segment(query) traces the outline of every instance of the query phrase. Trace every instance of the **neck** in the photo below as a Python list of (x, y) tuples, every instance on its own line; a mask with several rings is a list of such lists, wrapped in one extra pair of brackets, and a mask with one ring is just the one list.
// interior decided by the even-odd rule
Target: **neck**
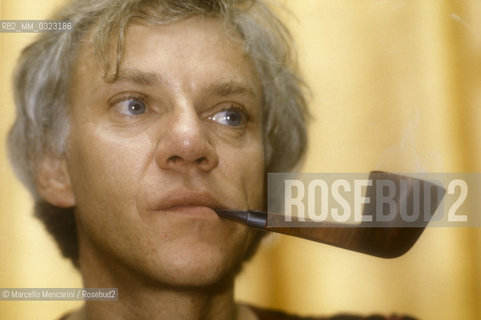
[(238, 308), (233, 299), (233, 277), (225, 279), (214, 285), (192, 287), (168, 285), (137, 274), (130, 269), (115, 261), (102, 259), (98, 259), (100, 255), (90, 253), (86, 258), (85, 250), (80, 256), (81, 271), (85, 288), (118, 288), (118, 301), (87, 301), (84, 307), (67, 319), (84, 320), (92, 320), (96, 319), (115, 320), (150, 319), (157, 320), (167, 319), (194, 320), (208, 320), (212, 319), (219, 320), (245, 319), (246, 311)]
[(120, 319), (124, 320), (137, 319), (183, 319), (187, 320), (214, 319), (224, 320), (231, 319), (237, 319), (237, 309), (232, 297), (232, 286), (221, 292), (207, 292), (199, 290), (187, 289), (180, 290), (173, 288), (150, 288), (144, 287), (128, 288), (119, 286), (119, 301), (115, 302), (87, 302), (84, 309), (85, 319), (89, 320), (98, 319)]

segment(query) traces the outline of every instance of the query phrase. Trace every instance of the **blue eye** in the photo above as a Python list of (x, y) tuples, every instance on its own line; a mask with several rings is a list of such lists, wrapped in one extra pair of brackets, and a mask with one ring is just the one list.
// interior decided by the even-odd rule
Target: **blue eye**
[(142, 98), (130, 96), (128, 97), (123, 97), (112, 101), (108, 104), (118, 113), (124, 115), (131, 116), (140, 115), (144, 114), (148, 112), (148, 108), (146, 104)]
[(123, 112), (128, 114), (135, 115), (144, 114), (146, 111), (146, 106), (144, 102), (138, 99), (129, 99), (124, 102), (125, 104), (126, 110), (122, 110)]
[(245, 125), (246, 123), (247, 118), (244, 112), (240, 110), (238, 110), (234, 108), (234, 109), (223, 110), (208, 118), (211, 120), (224, 125), (237, 127)]

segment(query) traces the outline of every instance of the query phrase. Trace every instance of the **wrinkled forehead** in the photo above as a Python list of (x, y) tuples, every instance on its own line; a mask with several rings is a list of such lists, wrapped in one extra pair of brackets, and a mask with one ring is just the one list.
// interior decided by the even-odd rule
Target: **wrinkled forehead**
[(119, 22), (108, 25), (99, 22), (90, 27), (90, 28), (80, 40), (73, 53), (76, 58), (72, 67), (73, 71), (87, 62), (96, 70), (102, 70), (104, 80), (108, 82), (116, 80), (123, 59), (125, 55), (129, 31), (140, 26), (149, 27), (174, 25), (178, 22), (185, 20), (192, 20), (207, 21), (228, 39), (232, 44), (237, 45), (246, 59), (251, 59), (247, 51), (244, 46), (244, 40), (233, 23), (229, 20), (218, 17), (207, 17), (196, 15), (174, 17), (152, 16), (147, 19), (143, 19), (135, 17), (125, 21), (123, 26), (118, 26)]
[[(94, 27), (81, 43), (72, 75), (70, 98), (75, 99), (84, 87), (92, 88), (92, 84), (98, 87), (108, 84), (127, 82), (134, 83), (145, 86), (151, 86), (158, 84), (164, 87), (176, 87), (171, 85), (166, 85), (171, 79), (178, 80), (177, 84), (193, 87), (209, 82), (211, 86), (222, 87), (224, 92), (242, 91), (249, 94), (257, 99), (262, 100), (262, 88), (256, 69), (255, 64), (245, 52), (242, 41), (239, 35), (227, 29), (219, 19), (194, 16), (166, 24), (159, 24), (155, 25), (141, 21), (131, 21), (122, 32), (118, 48), (113, 41), (109, 45), (107, 51), (95, 45), (96, 35)], [(101, 57), (105, 59), (99, 59), (99, 53), (104, 52)]]

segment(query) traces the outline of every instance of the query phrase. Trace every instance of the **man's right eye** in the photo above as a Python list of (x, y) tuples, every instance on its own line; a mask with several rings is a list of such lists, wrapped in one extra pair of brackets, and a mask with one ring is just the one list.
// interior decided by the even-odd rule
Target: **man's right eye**
[(126, 115), (139, 115), (143, 114), (147, 112), (147, 107), (143, 100), (142, 99), (134, 98), (128, 98), (128, 99), (121, 101), (116, 104), (116, 108), (117, 107), (119, 112)]

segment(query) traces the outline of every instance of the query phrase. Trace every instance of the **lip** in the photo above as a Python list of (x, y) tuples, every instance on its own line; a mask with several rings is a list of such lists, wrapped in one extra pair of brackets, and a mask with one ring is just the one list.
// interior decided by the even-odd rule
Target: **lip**
[(181, 214), (199, 217), (218, 217), (214, 210), (220, 208), (226, 208), (226, 205), (225, 205), (214, 197), (208, 192), (196, 192), (181, 190), (176, 190), (178, 191), (169, 192), (160, 199), (157, 200), (151, 211), (156, 212), (169, 212), (177, 214)]
[(168, 208), (162, 211), (174, 212), (172, 213), (187, 215), (195, 217), (217, 217), (217, 215), (213, 209), (211, 207), (194, 205), (190, 205), (186, 206), (179, 206)]

